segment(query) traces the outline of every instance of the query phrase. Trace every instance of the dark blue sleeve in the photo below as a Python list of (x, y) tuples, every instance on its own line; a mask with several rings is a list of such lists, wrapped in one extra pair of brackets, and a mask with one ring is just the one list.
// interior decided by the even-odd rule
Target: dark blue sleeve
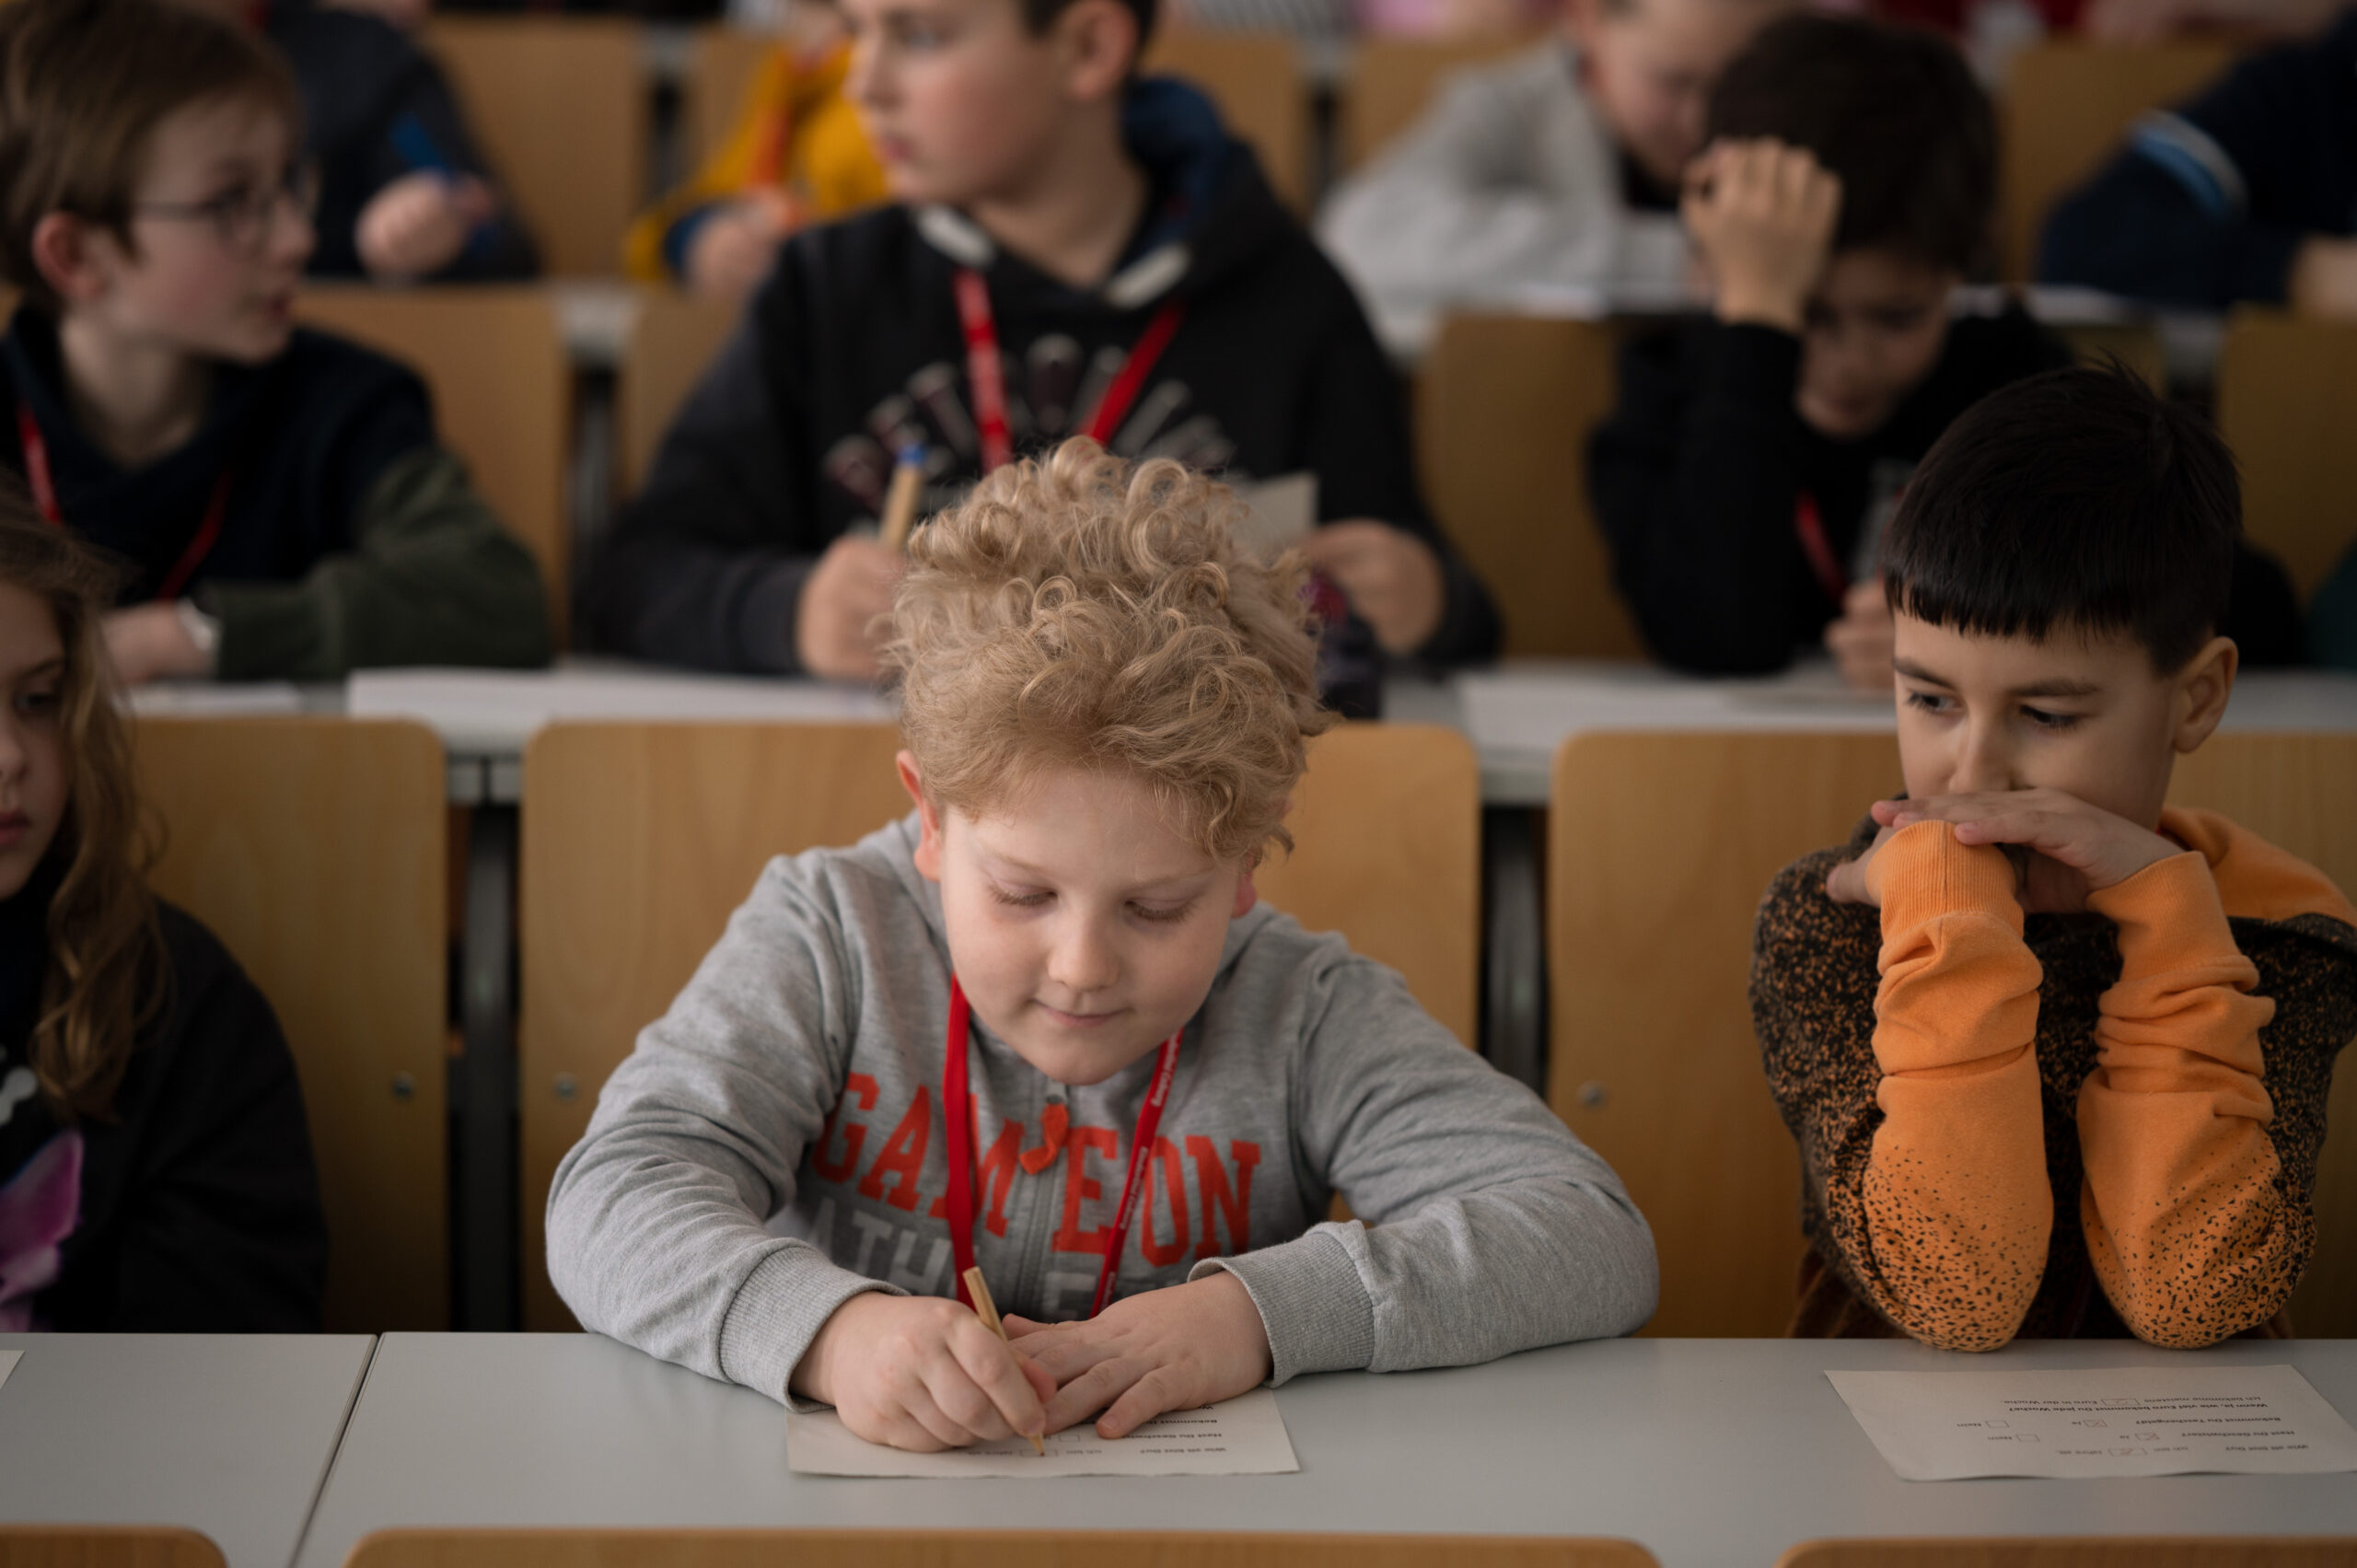
[(2281, 302), (2294, 255), (2309, 235), (2347, 235), (2357, 221), (2357, 13), (2351, 14), (2321, 39), (2270, 52), (2239, 64), (2213, 87), (2171, 112), (2148, 116), (2132, 128), (2127, 145), (2091, 181), (2057, 206), (2043, 233), (2038, 270), (2041, 281), (2095, 287), (2139, 298), (2218, 309), (2238, 301)]

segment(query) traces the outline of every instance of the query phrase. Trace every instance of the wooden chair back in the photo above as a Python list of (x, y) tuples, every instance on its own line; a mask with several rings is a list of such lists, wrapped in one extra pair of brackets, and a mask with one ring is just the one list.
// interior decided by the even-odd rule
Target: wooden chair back
[(315, 287), (303, 294), (297, 311), (308, 323), (354, 340), (411, 365), (429, 386), (439, 436), (467, 465), (483, 498), (538, 560), (548, 593), (552, 628), (562, 646), (568, 616), (571, 545), (565, 494), (573, 390), (570, 366), (553, 303), (545, 292), (528, 285), (453, 286), (400, 290), (364, 286)]
[(127, 1527), (0, 1524), (0, 1568), (226, 1568), (223, 1553), (210, 1539), (192, 1529), (157, 1526)]
[(1285, 34), (1178, 28), (1161, 29), (1147, 46), (1143, 65), (1148, 73), (1174, 75), (1192, 82), (1210, 96), (1230, 132), (1251, 147), (1276, 195), (1297, 215), (1306, 215), (1311, 202), (1312, 146), (1309, 94), (1296, 41)]
[(1446, 319), (1420, 372), (1414, 401), (1418, 451), (1430, 503), (1451, 540), (1491, 588), (1504, 618), (1508, 656), (1643, 657), (1643, 644), (1612, 582), (1609, 553), (1589, 508), (1585, 462), (1587, 433), (1609, 412), (1615, 394), (1615, 355), (1621, 330), (1609, 323), (1538, 319), (1514, 315), (1465, 315)]
[(1805, 853), (1845, 841), (1870, 802), (1900, 787), (1897, 746), (1888, 734), (1591, 734), (1567, 739), (1555, 757), (1549, 838), (1547, 944), (1550, 993), (1550, 1104), (1573, 1130), (1614, 1166), (1654, 1229), (1661, 1265), (1661, 1306), (1646, 1332), (1662, 1335), (1750, 1337), (1781, 1335), (1791, 1318), (1799, 1257), (1797, 1153), (1766, 1087), (1747, 1001), (1751, 933), (1760, 897), (1776, 872)]
[(546, 1276), (543, 1210), (556, 1165), (585, 1132), (601, 1084), (632, 1049), (639, 1029), (666, 1012), (772, 856), (852, 842), (902, 815), (907, 804), (892, 763), (900, 740), (890, 725), (552, 725), (534, 737), (526, 753), (518, 906), (520, 967), (519, 1069), (521, 1203), (526, 1271), (525, 1327), (540, 1331), (574, 1326)]
[(652, 107), (643, 28), (630, 18), (551, 16), (493, 17), (437, 16), (425, 32), (425, 43), (444, 67), (492, 169), (499, 176), (539, 243), (545, 271), (552, 276), (612, 276), (620, 272), (623, 233), (647, 192)]
[(674, 288), (648, 287), (638, 290), (639, 308), (616, 382), (616, 430), (619, 494), (632, 496), (644, 481), (658, 446), (690, 391), (699, 381), (742, 316), (741, 305), (697, 296)]
[[(2173, 805), (2218, 810), (2245, 828), (2316, 866), (2346, 892), (2357, 892), (2357, 734), (2223, 734), (2177, 764), (2169, 797)], [(2290, 1312), (2294, 1330), (2305, 1337), (2357, 1337), (2357, 1072), (2344, 1052), (2326, 1113), (2333, 1134), (2326, 1139), (2316, 1179), (2316, 1249), (2303, 1283), (2291, 1298)]]
[(721, 23), (697, 27), (692, 36), (680, 88), (678, 124), (679, 169), (691, 172), (726, 145), (737, 123), (747, 96), (765, 62), (779, 44), (772, 33)]
[(347, 1557), (345, 1568), (760, 1568), (788, 1561), (801, 1568), (1097, 1568), (1110, 1561), (1144, 1568), (1657, 1568), (1652, 1554), (1631, 1541), (1573, 1538), (1309, 1535), (1229, 1532), (979, 1530), (395, 1530), (365, 1537)]
[(1447, 40), (1370, 37), (1357, 42), (1335, 110), (1338, 172), (1345, 175), (1360, 168), (1416, 122), (1453, 73), (1467, 67), (1489, 64), (1532, 46), (1538, 39), (1528, 34)]
[(1310, 929), (1342, 932), (1355, 950), (1399, 970), (1419, 1003), (1469, 1047), (1477, 1045), (1480, 921), (1480, 780), (1478, 759), (1463, 735), (1443, 726), (1347, 723), (1311, 744), (1308, 772), (1295, 790), (1289, 824), (1296, 843), (1291, 854), (1273, 854), (1255, 877), (1261, 897)]
[[(586, 1130), (599, 1086), (631, 1050), (640, 1029), (668, 1008), (772, 855), (853, 841), (907, 810), (892, 761), (901, 742), (890, 725), (554, 725), (536, 737), (526, 757), (520, 897), (522, 1203), (526, 1257), (544, 1257), (541, 1208), (557, 1164)], [(1315, 743), (1291, 819), (1296, 851), (1271, 858), (1258, 877), (1262, 896), (1314, 929), (1341, 930), (1359, 950), (1400, 970), (1422, 1004), (1469, 1044), (1475, 1039), (1479, 921), (1479, 773), (1469, 745), (1445, 728), (1346, 725)], [(526, 1326), (544, 1330), (571, 1324), (541, 1268), (528, 1268)]]
[(331, 1242), (326, 1318), (331, 1330), (436, 1330), (447, 1324), (446, 768), (440, 742), (418, 724), (322, 717), (142, 718), (134, 731), (143, 792), (167, 839), (152, 881), (160, 894), (201, 920), (219, 937), (272, 1004), (298, 1065)]
[(2185, 40), (2156, 45), (2125, 46), (2055, 39), (2026, 49), (2013, 57), (1998, 108), (2000, 133), (1999, 211), (2003, 276), (2012, 283), (2033, 280), (2040, 230), (2055, 202), (2094, 173), (2141, 114), (2186, 99), (2222, 72), (2234, 57), (2231, 45), (2212, 40)]
[(2108, 1536), (2084, 1538), (2037, 1537), (1971, 1539), (1840, 1539), (1801, 1543), (1784, 1551), (1775, 1568), (2357, 1568), (2357, 1538), (2227, 1537), (2223, 1538)]
[(2251, 309), (2235, 311), (2230, 322), (2218, 372), (2217, 415), (2220, 428), (2235, 454), (2242, 474), (2246, 530), (2251, 541), (2283, 562), (2303, 598), (2315, 590), (2357, 538), (2357, 445), (2347, 437), (2345, 412), (2357, 400), (2357, 324), (2324, 321), (2278, 311)]

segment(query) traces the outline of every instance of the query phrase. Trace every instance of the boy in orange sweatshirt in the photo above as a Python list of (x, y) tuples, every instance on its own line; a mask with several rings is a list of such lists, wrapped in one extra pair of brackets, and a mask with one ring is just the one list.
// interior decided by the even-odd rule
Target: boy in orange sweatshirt
[(1850, 844), (1796, 861), (1770, 889), (1757, 930), (1751, 1000), (1770, 1081), (1803, 1155), (1806, 1258), (1794, 1334), (1910, 1335), (1945, 1349), (1993, 1349), (2016, 1337), (2119, 1336), (2190, 1348), (2244, 1332), (2286, 1332), (2281, 1312), (2315, 1246), (2312, 1190), (2334, 1056), (2357, 1030), (2357, 911), (2322, 874), (2218, 815), (2164, 807), (2174, 757), (2200, 747), (2224, 715), (2237, 667), (2236, 645), (2215, 633), (2227, 602), (2241, 505), (2232, 458), (2209, 426), (2121, 371), (2058, 370), (1994, 393), (1954, 424), (1916, 470), (1886, 545), (1904, 797), (1875, 803)]

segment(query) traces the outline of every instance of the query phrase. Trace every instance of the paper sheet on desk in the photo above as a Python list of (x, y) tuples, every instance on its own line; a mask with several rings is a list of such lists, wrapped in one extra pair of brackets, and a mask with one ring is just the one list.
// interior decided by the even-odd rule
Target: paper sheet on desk
[(1884, 1457), (1906, 1481), (1931, 1481), (2003, 1476), (2087, 1478), (2198, 1473), (2323, 1473), (2357, 1469), (2357, 1434), (2293, 1366), (2189, 1364), (2184, 1365), (2101, 1369), (1931, 1373), (1829, 1371), (1827, 1376)]
[(1260, 1388), (1217, 1405), (1160, 1416), (1120, 1440), (1103, 1439), (1087, 1423), (1048, 1437), (1043, 1458), (1021, 1437), (946, 1452), (923, 1455), (875, 1445), (850, 1434), (834, 1411), (788, 1414), (788, 1464), (795, 1472), (835, 1476), (934, 1479), (1268, 1474), (1296, 1472), (1299, 1469), (1272, 1390)]

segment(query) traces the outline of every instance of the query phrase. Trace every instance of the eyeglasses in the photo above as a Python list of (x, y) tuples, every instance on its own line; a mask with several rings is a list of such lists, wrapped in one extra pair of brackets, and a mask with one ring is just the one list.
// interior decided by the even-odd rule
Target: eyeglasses
[(224, 247), (246, 254), (259, 253), (265, 245), (281, 203), (287, 203), (305, 223), (315, 217), (320, 193), (317, 167), (306, 161), (290, 167), (276, 184), (261, 186), (239, 185), (201, 203), (141, 203), (134, 205), (134, 214), (163, 218), (209, 221)]

